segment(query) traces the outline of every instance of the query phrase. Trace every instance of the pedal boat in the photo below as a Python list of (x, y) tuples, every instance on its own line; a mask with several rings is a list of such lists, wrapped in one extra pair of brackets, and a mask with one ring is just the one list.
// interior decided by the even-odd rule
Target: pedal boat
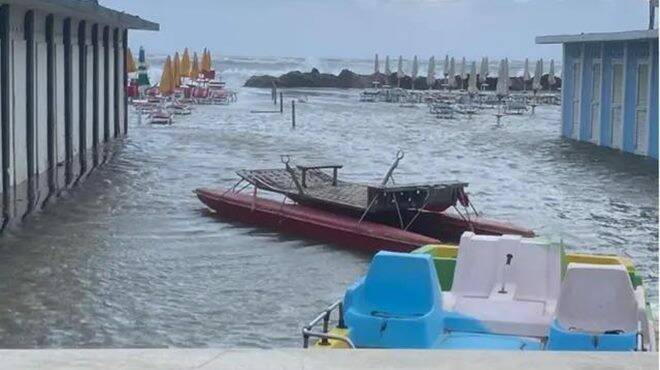
[[(410, 254), (381, 251), (374, 257), (366, 275), (348, 288), (343, 299), (330, 306), (302, 329), (304, 347), (325, 348), (392, 348), (538, 351), (656, 351), (656, 325), (640, 278), (628, 258), (603, 255), (565, 254), (562, 246), (519, 236), (487, 236), (466, 232), (461, 239), (459, 247), (437, 245), (424, 247)], [(329, 330), (331, 321), (337, 326)]]
[[(308, 238), (371, 252), (382, 250), (409, 252), (423, 245), (443, 242), (448, 243), (457, 243), (462, 233), (471, 230), (481, 234), (516, 234), (524, 236), (534, 236), (533, 231), (508, 223), (487, 219), (477, 214), (465, 192), (466, 183), (453, 181), (432, 184), (388, 185), (394, 166), (380, 185), (365, 185), (342, 181), (336, 177), (341, 165), (306, 165), (290, 166), (287, 159), (284, 169), (244, 170), (236, 172), (241, 179), (232, 189), (214, 188), (199, 188), (194, 192), (202, 202), (224, 219), (233, 220), (260, 227), (265, 227)], [(258, 189), (283, 196), (281, 201), (257, 196)], [(246, 187), (252, 187), (252, 195), (241, 193)], [(333, 175), (325, 174), (324, 169), (332, 169)], [(451, 207), (457, 212), (448, 212)]]

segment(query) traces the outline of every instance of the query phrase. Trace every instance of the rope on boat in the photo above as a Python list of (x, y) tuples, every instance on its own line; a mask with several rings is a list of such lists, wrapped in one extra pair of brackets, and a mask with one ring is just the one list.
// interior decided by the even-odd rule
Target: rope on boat
[(363, 221), (366, 216), (377, 199), (377, 197), (374, 197), (366, 209), (363, 213), (358, 222), (358, 225)]
[(466, 207), (466, 212), (464, 216), (463, 212), (462, 214), (456, 205), (453, 206), (453, 207), (462, 219), (467, 222), (472, 232), (475, 232), (474, 224), (469, 216), (469, 211)]
[(426, 196), (426, 197), (422, 206), (423, 207), (421, 207), (417, 209), (417, 213), (413, 216), (405, 228), (404, 231), (408, 231), (408, 230), (416, 220), (421, 213), (426, 207), (428, 204), (428, 200), (430, 197), (430, 192), (427, 191)]
[(402, 216), (400, 211), (400, 207), (399, 207), (397, 198), (395, 192), (393, 199), (397, 212), (400, 223), (400, 228), (402, 229), (404, 228)]
[[(236, 188), (240, 184), (245, 180), (242, 178), (229, 189), (222, 194), (223, 196), (230, 192), (233, 192)], [(243, 190), (245, 188), (244, 186)], [(240, 193), (240, 190), (239, 191)]]

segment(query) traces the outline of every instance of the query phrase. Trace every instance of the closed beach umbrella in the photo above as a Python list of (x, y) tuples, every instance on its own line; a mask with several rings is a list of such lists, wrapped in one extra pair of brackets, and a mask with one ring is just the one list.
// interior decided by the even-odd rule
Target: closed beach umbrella
[(412, 85), (413, 91), (414, 89), (414, 83), (418, 75), (419, 69), (418, 59), (416, 55), (415, 55), (413, 60), (412, 71), (411, 70)]
[(138, 61), (140, 66), (142, 66), (146, 67), (146, 55), (145, 51), (143, 47), (140, 47), (139, 52), (139, 57)]
[(205, 49), (203, 54), (200, 68), (203, 73), (210, 72), (212, 69), (212, 65), (211, 52), (206, 49)]
[(452, 57), (450, 60), (447, 80), (448, 86), (449, 88), (453, 88), (456, 87), (456, 82), (455, 75), (456, 77), (455, 66), (455, 59)]
[(488, 58), (484, 57), (481, 62), (479, 77), (479, 79), (481, 83), (485, 83), (487, 79), (487, 77), (489, 73), (489, 69)]
[(541, 79), (543, 72), (543, 60), (539, 59), (537, 62), (534, 75), (533, 82), (533, 89), (536, 90), (541, 90)]
[(166, 59), (163, 70), (159, 85), (159, 90), (162, 95), (166, 96), (171, 94), (174, 90), (174, 83), (173, 78), (172, 63), (171, 58), (169, 55)]
[(401, 55), (398, 60), (397, 78), (399, 78), (399, 79), (404, 77), (403, 64), (403, 60)]
[(530, 80), (531, 78), (531, 76), (529, 66), (529, 60), (527, 57), (525, 60), (523, 76), (523, 81), (526, 82)]
[(378, 54), (375, 54), (374, 69), (374, 74), (376, 74), (376, 75), (380, 73), (379, 70), (379, 59)]
[(173, 71), (174, 85), (175, 87), (179, 87), (181, 83), (181, 64), (180, 57), (178, 52), (175, 52), (173, 64)]
[(185, 48), (183, 54), (181, 58), (180, 73), (182, 77), (189, 77), (190, 75), (191, 63), (188, 48)]
[(392, 74), (390, 66), (390, 61), (389, 56), (386, 56), (385, 65), (385, 73), (388, 77)]
[(477, 84), (477, 72), (476, 63), (477, 62), (473, 61), (471, 67), (471, 69), (468, 82), (468, 92), (472, 93), (476, 93), (478, 91)]
[(138, 62), (138, 71), (139, 69), (138, 78), (138, 86), (150, 86), (150, 83), (147, 71), (145, 51), (143, 47), (140, 47), (139, 51)]
[(432, 55), (429, 60), (428, 70), (427, 77), (427, 84), (429, 87), (429, 89), (431, 89), (435, 83), (435, 59)]
[(194, 53), (193, 58), (190, 74), (190, 78), (195, 82), (198, 78), (200, 73), (198, 56), (197, 53)]
[(554, 59), (551, 59), (550, 64), (548, 75), (548, 84), (550, 88), (554, 86), (556, 82), (555, 77), (555, 73), (554, 68), (555, 70), (554, 63)]
[(137, 71), (137, 67), (130, 48), (127, 49), (126, 60), (126, 72), (129, 73), (133, 73)]
[(444, 77), (448, 76), (449, 72), (449, 57), (447, 54), (444, 61), (443, 70), (443, 74), (446, 76)]
[(509, 78), (507, 64), (507, 59), (501, 60), (498, 72), (498, 79), (497, 83), (496, 90), (498, 96), (507, 96), (509, 92)]
[(419, 70), (418, 58), (415, 54), (413, 61), (412, 69), (411, 74), (411, 78), (412, 76), (413, 80), (417, 78)]

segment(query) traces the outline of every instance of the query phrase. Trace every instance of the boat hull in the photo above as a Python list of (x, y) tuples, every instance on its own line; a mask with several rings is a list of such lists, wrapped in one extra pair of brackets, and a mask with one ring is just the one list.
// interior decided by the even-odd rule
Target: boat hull
[(359, 222), (357, 218), (351, 217), (301, 205), (287, 204), (250, 195), (232, 192), (225, 189), (217, 189), (199, 188), (195, 192), (199, 199), (221, 217), (256, 226), (272, 228), (288, 233), (312, 239), (345, 246), (367, 252), (376, 252), (382, 250), (409, 252), (423, 245), (439, 243), (437, 239), (385, 225), (368, 221)]

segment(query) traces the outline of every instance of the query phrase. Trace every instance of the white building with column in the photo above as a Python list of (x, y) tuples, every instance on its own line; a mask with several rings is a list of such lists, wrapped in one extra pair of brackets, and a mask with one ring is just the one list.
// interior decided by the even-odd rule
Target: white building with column
[(132, 15), (99, 6), (95, 0), (0, 0), (0, 179), (1, 229), (13, 220), (20, 220), (31, 211), (56, 198), (60, 192), (81, 182), (88, 173), (104, 161), (110, 142), (127, 135), (126, 58), (128, 29), (159, 30), (159, 25)]

